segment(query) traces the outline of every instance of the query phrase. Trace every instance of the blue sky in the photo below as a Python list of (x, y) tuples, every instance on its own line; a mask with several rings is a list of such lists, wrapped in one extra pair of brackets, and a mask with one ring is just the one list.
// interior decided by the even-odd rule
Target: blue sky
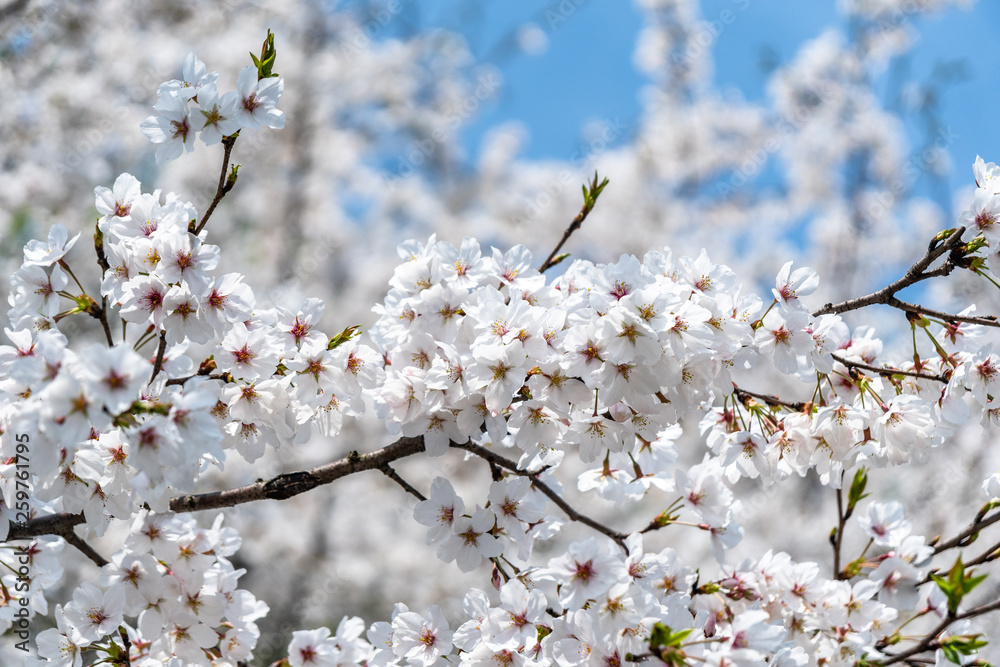
[[(429, 5), (411, 4), (410, 19), (420, 28), (439, 27), (463, 33), (477, 62), (495, 64), (504, 74), (504, 91), (496, 104), (480, 113), (467, 127), (463, 137), (469, 153), (474, 156), (485, 132), (500, 123), (517, 119), (531, 134), (524, 156), (531, 158), (569, 159), (578, 144), (582, 128), (590, 121), (618, 117), (633, 119), (639, 112), (639, 95), (647, 80), (633, 65), (634, 42), (643, 22), (639, 11), (626, 0), (562, 0), (566, 20), (556, 23), (547, 19), (560, 7), (559, 1), (542, 4), (520, 0), (453, 0)], [(981, 0), (972, 10), (952, 9), (916, 21), (920, 39), (907, 61), (896, 65), (911, 81), (932, 82), (935, 70), (946, 64), (966, 77), (943, 87), (937, 103), (941, 121), (956, 138), (949, 149), (955, 168), (947, 183), (951, 189), (971, 184), (971, 163), (979, 153), (988, 161), (1000, 161), (1000, 141), (996, 130), (1000, 93), (995, 70), (1000, 59), (1000, 2)], [(715, 86), (753, 101), (763, 99), (766, 74), (760, 63), (765, 52), (778, 64), (792, 59), (801, 45), (831, 25), (846, 29), (846, 22), (835, 12), (835, 0), (811, 0), (807, 2), (770, 2), (739, 0), (703, 0), (701, 17), (709, 21), (728, 9), (736, 16), (714, 43)], [(532, 21), (545, 32), (549, 46), (541, 55), (528, 55), (513, 43), (520, 27)], [(911, 151), (918, 150), (922, 132), (919, 120), (911, 115), (907, 123)], [(888, 73), (877, 82), (885, 103), (895, 96)]]

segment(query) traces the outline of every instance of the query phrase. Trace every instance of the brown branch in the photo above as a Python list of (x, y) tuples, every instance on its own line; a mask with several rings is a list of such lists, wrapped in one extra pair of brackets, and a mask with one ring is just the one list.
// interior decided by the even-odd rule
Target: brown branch
[(43, 535), (65, 535), (73, 532), (73, 527), (86, 521), (83, 514), (60, 513), (35, 518), (23, 523), (10, 522), (10, 529), (6, 541), (26, 540)]
[(101, 556), (101, 555), (82, 539), (71, 530), (67, 533), (62, 534), (63, 538), (101, 568), (109, 562)]
[(960, 613), (952, 614), (947, 617), (915, 646), (900, 653), (890, 656), (888, 660), (872, 662), (883, 667), (896, 663), (904, 661), (913, 656), (926, 651), (935, 650), (941, 647), (941, 642), (937, 637), (952, 624), (959, 621), (983, 615), (1000, 609), (1000, 600), (998, 600)]
[(235, 184), (235, 178), (229, 181), (229, 164), (232, 151), (238, 137), (238, 133), (231, 136), (223, 138), (222, 143), (224, 147), (224, 153), (223, 162), (216, 193), (213, 199), (198, 225), (192, 230), (195, 235), (199, 234), (205, 227), (210, 217), (222, 199), (232, 188)]
[(927, 271), (928, 267), (941, 256), (957, 249), (966, 227), (958, 227), (941, 243), (932, 242), (925, 256), (912, 265), (901, 278), (887, 286), (869, 295), (848, 300), (837, 304), (829, 303), (813, 313), (814, 317), (825, 314), (842, 313), (877, 304), (893, 305), (895, 294), (905, 288), (932, 277), (948, 275), (957, 266), (951, 257), (941, 266), (931, 271)]
[(877, 373), (884, 376), (890, 377), (894, 375), (901, 375), (941, 382), (947, 384), (948, 380), (944, 375), (924, 373), (917, 371), (909, 371), (888, 367), (879, 367), (860, 362), (852, 361), (833, 353), (832, 358), (845, 366), (858, 368)]
[(981, 509), (975, 519), (957, 536), (945, 542), (935, 545), (934, 550), (935, 555), (952, 548), (966, 546), (972, 543), (973, 539), (971, 539), (976, 533), (1000, 520), (1000, 511), (985, 519), (985, 512)]
[(153, 366), (152, 374), (150, 380), (150, 385), (161, 370), (167, 344), (165, 330), (161, 330), (157, 351)]
[(84, 514), (59, 513), (32, 519), (24, 523), (10, 522), (10, 529), (6, 541), (28, 540), (43, 535), (56, 535), (62, 537), (98, 565), (103, 567), (108, 561), (74, 533), (74, 526), (85, 522)]
[(743, 389), (733, 383), (734, 391), (740, 401), (745, 405), (750, 398), (754, 398), (762, 401), (769, 405), (774, 406), (786, 407), (797, 412), (805, 411), (808, 402), (793, 402), (785, 401), (773, 395), (760, 394)]
[(607, 177), (599, 184), (596, 171), (588, 192), (586, 184), (584, 188), (584, 202), (580, 211), (565, 231), (561, 240), (537, 270), (542, 274), (564, 258), (557, 259), (558, 253), (574, 232), (578, 230), (591, 211), (592, 211), (601, 192), (608, 182)]
[(192, 512), (233, 506), (264, 499), (284, 500), (357, 472), (380, 469), (393, 461), (424, 451), (423, 437), (405, 437), (381, 449), (365, 454), (353, 452), (343, 459), (308, 470), (283, 474), (267, 481), (261, 480), (246, 486), (218, 492), (177, 497), (170, 500), (170, 509), (175, 512)]
[(831, 539), (834, 553), (833, 556), (833, 574), (835, 579), (840, 580), (845, 578), (841, 568), (843, 534), (847, 521), (849, 517), (845, 514), (843, 506), (843, 498), (842, 487), (836, 490), (836, 498), (838, 521), (836, 536)]
[(1000, 323), (996, 315), (978, 316), (965, 316), (947, 313), (927, 308), (918, 304), (912, 304), (900, 300), (892, 296), (886, 303), (886, 304), (904, 311), (912, 312), (937, 318), (952, 323), (967, 323), (1000, 328)]
[[(234, 506), (265, 499), (283, 500), (357, 472), (380, 469), (393, 461), (424, 451), (423, 437), (406, 437), (378, 450), (365, 454), (353, 452), (343, 459), (309, 470), (286, 473), (266, 481), (260, 480), (250, 485), (217, 492), (179, 496), (170, 500), (170, 510), (177, 513), (193, 512)], [(41, 535), (52, 534), (65, 536), (71, 534), (74, 526), (86, 522), (83, 514), (62, 513), (32, 519), (25, 523), (11, 523), (7, 541), (27, 539)]]
[(398, 484), (406, 491), (421, 501), (426, 500), (426, 497), (399, 475), (388, 463), (378, 468), (381, 472)]
[(954, 616), (950, 616), (945, 619), (917, 644), (911, 648), (894, 655), (883, 661), (872, 661), (876, 664), (886, 667), (892, 664), (903, 661), (910, 657), (929, 650), (935, 650), (938, 646), (937, 636), (945, 630), (958, 619)]
[(556, 504), (572, 520), (588, 526), (612, 539), (627, 552), (624, 539), (628, 536), (612, 529), (577, 511), (571, 506), (549, 486), (537, 478), (540, 472), (532, 472), (519, 469), (515, 462), (485, 448), (470, 442), (459, 444), (452, 442), (451, 447), (465, 450), (504, 468), (517, 475), (528, 477), (532, 481), (532, 485)]

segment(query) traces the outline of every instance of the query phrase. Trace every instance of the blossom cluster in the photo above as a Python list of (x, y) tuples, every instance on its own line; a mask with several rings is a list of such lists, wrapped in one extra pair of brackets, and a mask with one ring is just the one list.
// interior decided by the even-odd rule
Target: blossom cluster
[[(915, 609), (938, 618), (946, 616), (947, 602), (937, 587), (919, 595), (917, 585), (931, 550), (919, 536), (912, 536), (897, 508), (873, 503), (860, 524), (886, 551), (872, 559), (872, 576), (852, 582), (821, 577), (817, 563), (793, 561), (787, 553), (770, 553), (725, 569), (720, 577), (706, 582), (669, 547), (655, 554), (644, 551), (642, 535), (633, 534), (626, 539), (627, 554), (611, 543), (606, 550), (596, 538), (571, 544), (565, 554), (549, 560), (546, 566), (522, 572), (499, 586), (498, 596), (474, 588), (465, 596), (463, 621), (453, 630), (436, 606), (421, 614), (397, 603), (390, 622), (376, 622), (367, 630), (368, 646), (357, 637), (360, 619), (345, 619), (333, 638), (327, 628), (297, 632), (288, 650), (290, 667), (328, 667), (356, 662), (346, 656), (367, 655), (366, 665), (434, 665), (457, 649), (456, 662), (466, 667), (493, 665), (615, 665), (627, 663), (629, 656), (649, 655), (663, 633), (681, 638), (675, 645), (685, 660), (716, 665), (852, 665), (861, 658), (883, 658), (879, 649), (895, 632), (901, 612)], [(969, 630), (968, 623), (953, 628), (952, 635)]]
[[(730, 268), (701, 255), (675, 257), (669, 247), (604, 265), (575, 260), (553, 281), (535, 268), (526, 247), (485, 251), (476, 240), (405, 242), (367, 345), (355, 339), (353, 326), (332, 337), (318, 329), (324, 303), (309, 298), (298, 308), (262, 306), (241, 274), (216, 274), (221, 255), (194, 207), (175, 194), (145, 193), (136, 177), (122, 173), (111, 188), (97, 187), (95, 248), (103, 277), (93, 297), (74, 275), (68, 256), (79, 240), (60, 225), (27, 246), (9, 296), (9, 346), (0, 346), (0, 432), (26, 434), (32, 443), (30, 473), (17, 472), (19, 453), (10, 437), (0, 442), (0, 538), (7, 538), (26, 478), (32, 518), (60, 512), (83, 516), (75, 537), (104, 534), (113, 520), (130, 520), (129, 537), (95, 584), (84, 583), (55, 613), (57, 627), (38, 636), (39, 663), (79, 667), (88, 648), (141, 667), (167, 663), (229, 667), (251, 657), (267, 606), (235, 585), (242, 573), (229, 562), (241, 539), (219, 519), (209, 530), (170, 512), (173, 492), (193, 490), (209, 466), (224, 467), (231, 449), (252, 464), (267, 448), (295, 447), (317, 433), (330, 437), (371, 405), (392, 434), (418, 439), (433, 459), (460, 447), (491, 462), (494, 480), (485, 494), (469, 503), (441, 476), (413, 512), (441, 559), (468, 573), (489, 562), (499, 601), (480, 589), (469, 591), (455, 631), (438, 606), (420, 614), (398, 603), (390, 620), (371, 624), (346, 616), (338, 627), (296, 632), (287, 651), (289, 665), (503, 664), (546, 665), (620, 664), (637, 656), (720, 665), (846, 665), (885, 658), (903, 626), (923, 617), (948, 619), (952, 636), (978, 636), (968, 621), (957, 619), (961, 597), (976, 584), (961, 566), (947, 581), (931, 566), (937, 547), (913, 532), (900, 504), (871, 502), (851, 527), (845, 523), (864, 494), (865, 468), (916, 463), (973, 417), (989, 427), (1000, 412), (996, 402), (997, 360), (978, 323), (913, 314), (913, 354), (888, 367), (882, 343), (868, 326), (851, 330), (838, 313), (813, 312), (805, 303), (820, 283), (816, 271), (788, 262), (779, 270), (768, 300), (743, 288)], [(869, 540), (867, 548), (827, 579), (817, 565), (774, 552), (732, 564), (731, 552), (742, 537), (735, 484), (748, 477), (768, 486), (811, 473), (839, 493), (854, 478), (836, 539), (849, 527)], [(266, 76), (244, 91), (265, 66), (244, 69), (240, 94), (216, 99), (214, 76), (192, 55), (180, 80), (161, 85), (158, 104), (159, 156), (176, 157), (188, 143), (178, 105), (196, 101), (208, 121), (201, 135), (209, 144), (238, 130), (222, 123), (239, 98), (265, 115), (255, 123), (280, 127), (280, 79)], [(573, 473), (577, 489), (624, 507), (648, 497), (668, 508), (633, 532), (583, 521), (606, 536), (575, 542), (540, 565), (533, 559), (534, 542), (552, 538), (566, 521), (547, 513), (550, 499), (577, 521), (562, 499), (562, 480)], [(998, 167), (976, 161), (977, 193), (965, 221), (969, 237), (953, 254), (978, 274), (995, 270)], [(705, 563), (686, 563), (672, 547), (646, 553), (645, 533), (689, 530), (703, 531), (722, 573), (713, 580)], [(61, 539), (32, 542), (31, 612), (48, 613), (45, 591), (59, 584)], [(809, 389), (810, 400), (793, 402), (750, 390), (746, 384), (783, 375)], [(85, 313), (100, 321), (106, 342), (72, 346), (62, 324)], [(705, 451), (681, 457), (684, 424), (699, 423)], [(975, 641), (947, 643), (939, 631), (938, 647), (975, 653)], [(983, 484), (990, 510), (1000, 491), (996, 475)], [(1, 581), (13, 589), (15, 567)]]
[[(79, 667), (85, 650), (94, 649), (107, 653), (109, 658), (118, 658), (119, 647), (103, 644), (108, 636), (117, 637), (122, 626), (132, 648), (128, 655), (131, 665), (161, 665), (172, 659), (186, 665), (211, 665), (208, 650), (221, 657), (214, 664), (233, 665), (250, 657), (261, 634), (254, 621), (264, 616), (269, 608), (247, 591), (236, 587), (245, 569), (236, 569), (228, 559), (240, 548), (241, 540), (233, 528), (223, 528), (220, 514), (210, 529), (199, 528), (193, 518), (143, 512), (136, 515), (125, 545), (100, 572), (99, 585), (84, 583), (74, 591), (72, 601), (55, 608), (56, 627), (38, 634), (39, 660), (27, 664), (52, 664)], [(126, 617), (138, 619), (133, 623), (125, 623)]]
[(147, 118), (141, 125), (142, 132), (155, 144), (160, 144), (156, 152), (156, 162), (161, 165), (193, 150), (196, 135), (208, 146), (219, 143), (225, 137), (234, 135), (242, 129), (254, 129), (265, 127), (280, 129), (284, 127), (285, 120), (283, 112), (275, 107), (284, 87), (282, 78), (276, 76), (259, 78), (258, 67), (248, 65), (239, 74), (235, 90), (220, 95), (217, 86), (219, 72), (208, 72), (205, 64), (192, 53), (185, 60), (181, 79), (173, 79), (160, 85), (154, 107), (158, 114)]

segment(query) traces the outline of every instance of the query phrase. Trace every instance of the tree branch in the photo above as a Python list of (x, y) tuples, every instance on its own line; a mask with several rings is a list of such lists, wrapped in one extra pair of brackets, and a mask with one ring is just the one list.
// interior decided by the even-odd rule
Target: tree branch
[(879, 367), (860, 362), (851, 361), (836, 354), (832, 354), (833, 359), (845, 366), (858, 368), (877, 373), (884, 376), (890, 377), (894, 375), (901, 375), (941, 382), (947, 385), (948, 379), (942, 375), (936, 374), (922, 373), (918, 371), (909, 371), (893, 368)]
[(175, 512), (192, 512), (233, 506), (264, 499), (284, 500), (357, 472), (380, 469), (393, 461), (424, 451), (423, 437), (406, 437), (378, 450), (365, 454), (351, 453), (343, 459), (308, 470), (282, 474), (268, 481), (260, 480), (253, 484), (219, 492), (177, 497), (170, 500), (170, 509)]
[(381, 472), (398, 484), (406, 491), (421, 501), (426, 500), (426, 497), (400, 476), (396, 472), (388, 463), (378, 468)]
[(157, 351), (153, 366), (152, 374), (150, 378), (150, 385), (161, 370), (167, 344), (165, 330), (161, 330)]
[(588, 526), (610, 538), (626, 551), (625, 542), (626, 535), (612, 529), (577, 511), (571, 506), (549, 486), (537, 478), (540, 473), (520, 470), (515, 462), (485, 448), (470, 442), (459, 444), (452, 442), (451, 447), (465, 450), (502, 467), (517, 475), (528, 477), (532, 481), (532, 485), (556, 504), (572, 520)]
[(596, 171), (589, 189), (585, 184), (583, 188), (584, 202), (580, 211), (566, 230), (561, 240), (538, 269), (541, 274), (560, 262), (564, 257), (557, 258), (558, 253), (574, 232), (578, 230), (591, 211), (592, 211), (601, 192), (608, 183), (607, 177), (599, 184)]
[(934, 550), (935, 555), (952, 548), (968, 546), (973, 540), (975, 535), (984, 528), (1000, 521), (1000, 511), (985, 519), (985, 513), (981, 509), (975, 519), (957, 536), (945, 542), (935, 545)]
[(739, 400), (745, 405), (750, 398), (758, 399), (771, 406), (776, 406), (785, 407), (797, 412), (804, 411), (808, 403), (804, 402), (792, 402), (783, 400), (773, 395), (761, 394), (742, 389), (733, 382), (734, 392)]
[(232, 180), (229, 179), (229, 164), (232, 151), (238, 136), (238, 131), (236, 134), (223, 138), (222, 143), (224, 147), (224, 154), (222, 167), (216, 193), (213, 199), (198, 225), (191, 231), (197, 235), (205, 228), (210, 217), (221, 200), (232, 188), (235, 184), (235, 170)]
[(950, 257), (942, 266), (932, 271), (926, 271), (933, 262), (946, 253), (950, 253), (960, 245), (966, 227), (958, 227), (941, 243), (932, 242), (925, 256), (912, 265), (902, 278), (871, 294), (835, 304), (829, 303), (813, 313), (814, 317), (824, 314), (843, 313), (876, 304), (894, 305), (894, 295), (902, 289), (932, 277), (947, 275), (957, 266)]
[(103, 558), (100, 554), (70, 529), (69, 533), (62, 534), (62, 537), (100, 567), (108, 564), (107, 560)]
[[(391, 462), (424, 451), (423, 437), (406, 437), (368, 454), (353, 452), (343, 459), (308, 470), (283, 474), (267, 481), (259, 480), (253, 484), (223, 491), (175, 497), (169, 502), (170, 510), (177, 513), (193, 512), (234, 506), (265, 499), (284, 500), (354, 473), (386, 467)], [(69, 540), (68, 535), (73, 534), (73, 527), (86, 521), (83, 514), (61, 513), (32, 519), (25, 523), (11, 523), (7, 541), (27, 539), (46, 534), (60, 535)]]
[(927, 308), (923, 306), (902, 301), (894, 297), (890, 297), (886, 304), (901, 310), (920, 314), (938, 318), (947, 322), (956, 323), (964, 323), (995, 327), (1000, 328), (1000, 323), (996, 315), (978, 316), (965, 316), (947, 313)]

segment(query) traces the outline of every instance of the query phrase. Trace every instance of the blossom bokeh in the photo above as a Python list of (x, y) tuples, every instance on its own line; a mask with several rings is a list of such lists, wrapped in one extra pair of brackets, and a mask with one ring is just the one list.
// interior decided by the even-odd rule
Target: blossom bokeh
[[(214, 195), (222, 146), (201, 146), (172, 160), (159, 159), (146, 128), (161, 83), (179, 77), (189, 52), (220, 73), (218, 91), (242, 89), (237, 79), (268, 28), (276, 35), (284, 128), (245, 133), (232, 151), (240, 179), (211, 219), (211, 241), (222, 247), (217, 273), (245, 272), (260, 306), (296, 309), (309, 298), (323, 299), (316, 319), (331, 333), (359, 324), (366, 342), (407, 344), (384, 327), (390, 286), (402, 291), (397, 246), (413, 238), (412, 256), (433, 255), (431, 239), (463, 249), (463, 238), (476, 236), (485, 255), (523, 243), (539, 263), (556, 244), (581, 205), (580, 187), (599, 174), (610, 182), (565, 251), (599, 264), (671, 248), (674, 255), (728, 265), (750, 292), (768, 296), (776, 281), (811, 280), (793, 270), (811, 266), (821, 279), (808, 297), (813, 308), (866, 294), (900, 277), (939, 231), (956, 226), (973, 203), (972, 143), (988, 163), (999, 146), (979, 115), (949, 113), (969, 92), (991, 88), (988, 69), (925, 39), (953, 16), (996, 28), (996, 9), (982, 2), (847, 0), (822, 4), (828, 22), (793, 38), (781, 30), (753, 34), (760, 57), (743, 92), (731, 61), (762, 3), (639, 0), (597, 38), (572, 26), (608, 9), (607, 3), (564, 0), (526, 10), (460, 1), (439, 14), (413, 2), (123, 2), (13, 2), (0, 15), (0, 81), (10, 93), (0, 121), (0, 290), (7, 293), (26, 244), (58, 224), (82, 238), (70, 252), (80, 279), (100, 282), (96, 263), (83, 252), (103, 211), (94, 206), (94, 186), (112, 187), (121, 173), (133, 174), (144, 192), (176, 192), (201, 215)], [(474, 554), (454, 552), (462, 571), (438, 559), (413, 498), (375, 472), (345, 478), (283, 502), (265, 501), (225, 510), (225, 524), (238, 529), (243, 545), (224, 554), (247, 573), (238, 582), (271, 609), (261, 618), (254, 665), (284, 658), (294, 631), (339, 624), (342, 617), (360, 616), (367, 626), (388, 618), (399, 600), (415, 611), (439, 604), (445, 618), (459, 619), (466, 590), (490, 586)], [(979, 483), (1000, 467), (994, 439), (973, 419), (927, 453), (923, 465), (870, 471), (869, 491), (904, 508), (915, 535), (951, 534), (982, 501)], [(770, 485), (739, 478), (744, 500), (732, 508), (743, 535), (729, 562), (786, 550), (798, 562), (829, 563), (829, 532), (838, 517), (834, 497), (813, 472)], [(229, 488), (376, 449), (394, 441), (383, 416), (370, 413), (290, 447), (228, 462), (198, 479), (201, 491)], [(904, 291), (901, 296), (955, 314), (975, 303), (977, 313), (998, 313), (996, 288), (968, 272)], [(460, 451), (443, 457), (399, 462), (398, 473), (431, 496), (436, 479), (447, 478), (463, 497), (487, 497), (489, 470), (467, 466)], [(608, 523), (634, 523), (667, 505), (651, 493), (637, 508), (594, 497), (593, 488), (566, 486), (565, 497)], [(741, 376), (749, 388), (799, 401), (811, 400), (792, 377), (797, 360), (763, 344), (776, 368)], [(911, 327), (899, 310), (871, 308), (843, 315), (857, 337), (870, 324), (887, 347), (906, 350)], [(570, 66), (565, 44), (574, 35), (583, 40), (568, 51), (591, 54), (630, 45), (625, 83), (607, 84), (615, 69)], [(92, 562), (66, 558), (57, 599), (96, 595), (79, 582), (97, 582)], [(709, 451), (694, 420), (676, 437), (680, 461), (694, 468)], [(657, 535), (659, 549), (668, 545), (690, 561), (713, 560), (711, 541)], [(586, 527), (569, 524), (537, 548), (545, 558), (591, 536)], [(523, 72), (557, 57), (566, 69), (553, 92)], [(91, 545), (108, 555), (124, 542), (128, 526), (114, 521)], [(67, 336), (102, 341), (97, 323), (71, 320), (60, 328)], [(564, 118), (552, 112), (565, 79), (577, 90)], [(900, 520), (868, 513), (868, 531)], [(64, 621), (52, 608), (35, 627), (56, 627)], [(990, 579), (976, 595), (993, 600), (1000, 586)], [(21, 664), (4, 637), (2, 664)], [(587, 472), (587, 460), (568, 463), (569, 477)], [(760, 311), (765, 331), (796, 319), (771, 320)], [(498, 304), (478, 302), (483, 322)], [(212, 527), (216, 512), (192, 515)], [(940, 67), (909, 66), (937, 57)]]

